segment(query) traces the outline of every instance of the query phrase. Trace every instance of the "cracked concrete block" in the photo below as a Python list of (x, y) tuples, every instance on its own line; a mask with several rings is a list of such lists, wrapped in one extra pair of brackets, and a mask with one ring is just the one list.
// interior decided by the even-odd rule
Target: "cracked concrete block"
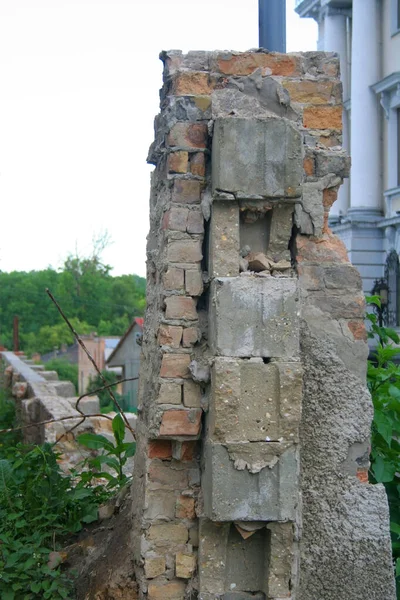
[(286, 204), (280, 203), (272, 210), (272, 215), (268, 248), (268, 256), (272, 258), (275, 262), (282, 260), (290, 260), (289, 242), (291, 238), (293, 223), (293, 206)]
[(209, 272), (212, 277), (233, 277), (239, 275), (239, 252), (240, 248), (239, 235), (239, 208), (236, 202), (220, 201), (222, 202), (215, 201), (212, 206), (210, 229), (209, 258)]
[(322, 235), (324, 220), (323, 191), (320, 182), (312, 183), (303, 183), (302, 199), (300, 204), (296, 204), (295, 211), (295, 222), (301, 233), (309, 235), (319, 236)]
[(218, 278), (211, 283), (209, 318), (209, 329), (213, 354), (225, 356), (248, 357), (252, 356), (282, 358), (289, 360), (298, 356), (299, 348), (298, 317), (298, 281), (291, 278), (283, 278), (247, 276), (232, 278)]
[(266, 120), (235, 118), (218, 118), (214, 124), (212, 156), (212, 184), (214, 195), (218, 196), (219, 191), (232, 194), (237, 198), (296, 198), (300, 196), (303, 177), (302, 148), (301, 136), (298, 130), (286, 120), (273, 118)]
[(261, 361), (238, 360), (225, 358), (216, 358), (212, 370), (212, 388), (209, 411), (208, 434), (211, 440), (222, 442), (243, 441), (277, 441), (281, 439), (292, 442), (298, 440), (298, 429), (301, 412), (302, 388), (302, 371), (299, 363), (273, 363), (265, 364)]
[(293, 524), (289, 522), (284, 523), (270, 523), (266, 526), (271, 533), (270, 538), (268, 578), (268, 598), (283, 598), (290, 597), (291, 593), (291, 587), (294, 537), (293, 532)]
[(231, 444), (216, 444), (209, 441), (204, 446), (204, 466), (202, 482), (205, 515), (213, 521), (279, 521), (294, 520), (297, 501), (297, 488), (299, 464), (297, 447), (288, 443), (263, 442)]
[(199, 575), (200, 594), (212, 594), (212, 598), (215, 598), (215, 594), (223, 594), (225, 590), (225, 575), (226, 553), (228, 539), (231, 523), (214, 522), (206, 518), (201, 518), (199, 524), (199, 559), (198, 563)]

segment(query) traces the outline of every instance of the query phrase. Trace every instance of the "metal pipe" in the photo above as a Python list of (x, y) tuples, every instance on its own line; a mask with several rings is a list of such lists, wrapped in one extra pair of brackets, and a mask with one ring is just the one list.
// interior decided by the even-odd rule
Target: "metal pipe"
[(284, 53), (286, 52), (286, 0), (259, 0), (259, 47), (273, 51)]

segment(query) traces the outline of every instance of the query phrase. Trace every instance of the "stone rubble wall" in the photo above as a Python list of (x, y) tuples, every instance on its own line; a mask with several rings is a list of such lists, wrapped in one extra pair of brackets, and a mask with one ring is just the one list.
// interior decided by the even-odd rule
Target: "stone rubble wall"
[(240, 52), (163, 52), (164, 84), (161, 93), (161, 111), (155, 121), (155, 138), (148, 159), (153, 165), (147, 259), (147, 300), (139, 388), (138, 450), (136, 455), (133, 490), (133, 553), (140, 598), (151, 600), (223, 600), (328, 600), (395, 599), (387, 505), (384, 487), (368, 485), (369, 433), (373, 407), (365, 385), (367, 348), (363, 318), (365, 309), (359, 273), (349, 264), (344, 246), (328, 229), (328, 214), (343, 178), (349, 175), (350, 161), (341, 148), (342, 93), (338, 57), (331, 53), (279, 54), (262, 51)]
[[(77, 443), (76, 436), (86, 431), (90, 431), (104, 435), (114, 441), (110, 420), (90, 415), (83, 423), (79, 424), (82, 418), (81, 414), (75, 408), (77, 399), (74, 386), (70, 381), (58, 381), (58, 374), (54, 371), (46, 371), (42, 365), (36, 365), (32, 361), (11, 352), (4, 351), (0, 353), (0, 364), (3, 369), (3, 378), (5, 386), (9, 389), (16, 403), (17, 419), (20, 426), (30, 425), (22, 430), (23, 443), (30, 444), (57, 443), (57, 450), (61, 452), (60, 465), (65, 471), (74, 466), (89, 453)], [(79, 406), (80, 410), (86, 415), (100, 414), (99, 400), (96, 395), (81, 399)], [(40, 425), (35, 425), (44, 421), (55, 419), (62, 419), (66, 417), (77, 417), (71, 419)], [(131, 426), (136, 427), (136, 415), (127, 413)], [(131, 441), (131, 434), (127, 432), (126, 441)], [(77, 424), (73, 432), (68, 431)]]

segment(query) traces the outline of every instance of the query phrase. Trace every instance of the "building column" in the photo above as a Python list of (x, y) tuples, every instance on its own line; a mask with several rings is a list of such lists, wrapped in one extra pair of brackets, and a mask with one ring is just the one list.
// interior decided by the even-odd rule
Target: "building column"
[[(341, 79), (343, 87), (343, 100), (346, 101), (349, 97), (349, 70), (348, 51), (347, 28), (347, 15), (329, 8), (324, 18), (324, 39), (323, 50), (327, 52), (332, 51), (339, 53), (340, 61)], [(330, 220), (332, 224), (338, 221), (340, 216), (344, 216), (347, 212), (350, 202), (349, 198), (350, 190), (349, 181), (345, 180), (339, 191), (338, 198), (332, 207), (331, 211)], [(347, 110), (343, 109), (343, 148), (350, 153), (349, 143), (348, 120)]]
[(380, 52), (379, 45), (380, 17), (378, 4), (377, 0), (353, 0), (352, 62), (351, 89), (351, 155), (352, 159), (351, 182), (351, 207), (348, 214), (351, 220), (366, 221), (375, 219), (382, 214), (381, 187), (380, 133), (380, 119), (378, 103), (375, 94), (370, 87), (380, 79)]

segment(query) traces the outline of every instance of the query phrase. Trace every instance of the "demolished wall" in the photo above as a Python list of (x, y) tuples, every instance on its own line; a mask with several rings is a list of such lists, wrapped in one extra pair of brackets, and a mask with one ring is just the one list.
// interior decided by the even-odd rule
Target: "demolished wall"
[(152, 177), (148, 244), (147, 303), (140, 379), (138, 437), (133, 489), (133, 551), (140, 598), (179, 600), (186, 598), (237, 600), (294, 598), (302, 600), (331, 600), (395, 599), (388, 520), (388, 505), (383, 487), (368, 485), (369, 433), (373, 407), (365, 385), (367, 347), (363, 322), (364, 305), (359, 274), (349, 263), (343, 244), (328, 230), (327, 217), (342, 180), (349, 174), (349, 159), (341, 148), (342, 99), (336, 54), (310, 53), (300, 54), (201, 52), (183, 53), (163, 52), (164, 84), (161, 94), (161, 112), (155, 123), (156, 136), (148, 158), (156, 167)]

